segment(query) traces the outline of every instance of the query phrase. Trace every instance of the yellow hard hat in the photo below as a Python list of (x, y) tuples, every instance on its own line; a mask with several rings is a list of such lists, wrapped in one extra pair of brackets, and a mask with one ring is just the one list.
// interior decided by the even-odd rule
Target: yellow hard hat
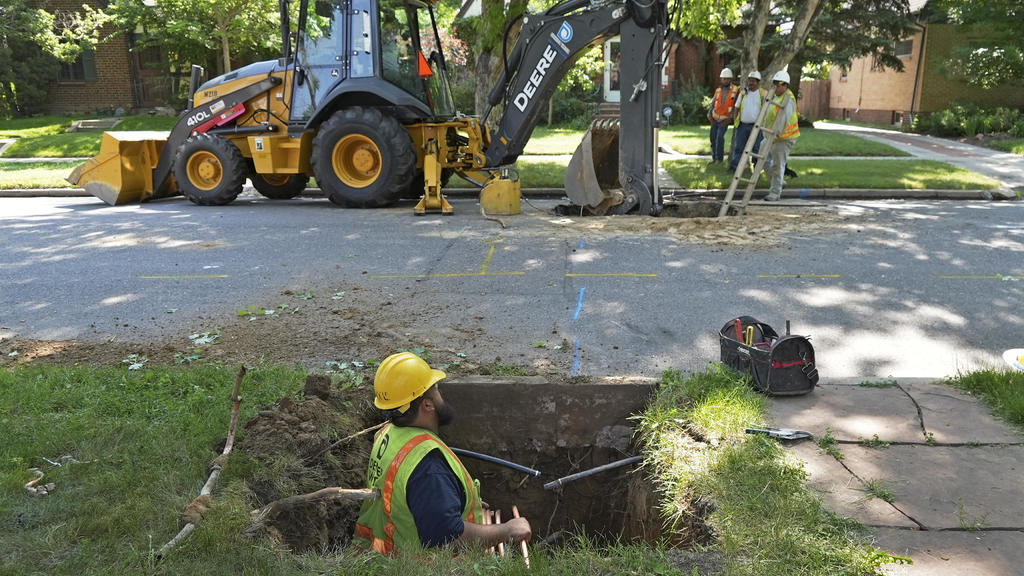
[(432, 368), (421, 358), (412, 352), (401, 352), (390, 356), (383, 360), (376, 372), (374, 382), (375, 406), (384, 410), (398, 409), (401, 414), (408, 410), (411, 402), (422, 395), (435, 383), (446, 377), (444, 372)]

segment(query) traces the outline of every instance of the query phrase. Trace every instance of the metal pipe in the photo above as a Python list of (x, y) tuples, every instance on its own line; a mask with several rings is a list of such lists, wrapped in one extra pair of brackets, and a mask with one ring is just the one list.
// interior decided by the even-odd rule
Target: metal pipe
[(642, 460), (644, 456), (636, 456), (613, 462), (574, 474), (560, 478), (554, 481), (547, 483), (543, 486), (545, 490), (549, 490), (560, 487), (567, 483), (587, 477), (609, 470), (625, 466)]
[(452, 452), (459, 456), (467, 457), (496, 464), (536, 477), (541, 475), (540, 471), (496, 457), (467, 450), (458, 448), (451, 448)]

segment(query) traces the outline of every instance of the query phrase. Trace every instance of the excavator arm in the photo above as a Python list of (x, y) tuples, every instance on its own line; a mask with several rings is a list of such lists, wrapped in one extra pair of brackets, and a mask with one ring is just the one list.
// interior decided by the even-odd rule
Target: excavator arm
[[(618, 117), (602, 123), (602, 136), (587, 135), (576, 155), (589, 157), (571, 164), (566, 176), (566, 188), (571, 200), (579, 204), (617, 213), (635, 210), (648, 214), (660, 201), (656, 181), (657, 130), (660, 124), (662, 51), (666, 24), (665, 0), (652, 0), (646, 3), (635, 0), (605, 1), (567, 0), (539, 14), (526, 15), (518, 38), (508, 57), (508, 63), (489, 95), (490, 106), (504, 102), (504, 110), (485, 153), (488, 167), (511, 165), (522, 153), (544, 108), (562, 79), (585, 50), (616, 35), (621, 37), (622, 63), (620, 74), (623, 96)], [(614, 157), (611, 140), (618, 139), (618, 167), (611, 178), (599, 184), (594, 176), (608, 159), (590, 157), (594, 137), (604, 141), (602, 150)]]

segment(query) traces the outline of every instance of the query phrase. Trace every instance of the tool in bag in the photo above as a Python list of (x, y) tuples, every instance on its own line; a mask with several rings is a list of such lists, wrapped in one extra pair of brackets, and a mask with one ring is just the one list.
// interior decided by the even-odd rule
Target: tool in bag
[(751, 316), (741, 316), (725, 324), (720, 331), (721, 361), (739, 372), (750, 374), (755, 389), (771, 395), (799, 395), (812, 392), (819, 378), (815, 362), (814, 350), (807, 336), (790, 334), (789, 321), (786, 322), (786, 335), (780, 336), (770, 325), (760, 322)]
[(756, 434), (765, 435), (773, 438), (785, 440), (812, 439), (813, 435), (809, 432), (797, 429), (779, 428), (747, 428), (744, 433), (751, 434)]

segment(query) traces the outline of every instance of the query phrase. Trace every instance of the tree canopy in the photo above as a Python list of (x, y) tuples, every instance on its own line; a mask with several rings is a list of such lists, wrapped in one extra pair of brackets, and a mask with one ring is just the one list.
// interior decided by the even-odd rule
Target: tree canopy
[(1020, 84), (1024, 75), (1024, 37), (1019, 28), (1024, 19), (1024, 4), (1017, 0), (938, 0), (929, 6), (933, 20), (946, 20), (960, 26), (960, 37), (968, 40), (953, 48), (951, 58), (945, 65), (947, 71), (971, 84), (991, 88), (1007, 84)]

